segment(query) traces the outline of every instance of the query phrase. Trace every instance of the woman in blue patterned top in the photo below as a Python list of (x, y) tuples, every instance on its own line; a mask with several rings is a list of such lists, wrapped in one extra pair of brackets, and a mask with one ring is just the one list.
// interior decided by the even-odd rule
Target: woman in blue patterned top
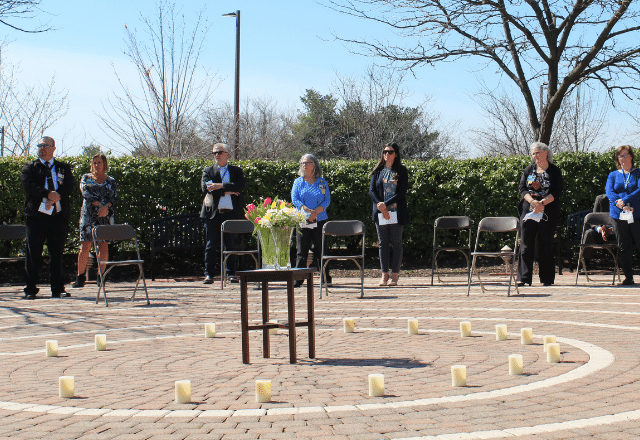
[[(75, 288), (83, 287), (85, 283), (85, 272), (92, 245), (92, 228), (97, 225), (106, 225), (114, 223), (114, 213), (113, 209), (117, 196), (117, 187), (115, 179), (107, 175), (108, 163), (106, 156), (102, 153), (98, 153), (92, 158), (91, 172), (83, 175), (80, 185), (83, 201), (79, 226), (80, 232), (81, 249), (78, 258), (78, 273), (75, 281), (71, 286)], [(108, 242), (101, 242), (97, 251), (101, 261), (108, 261)]]
[[(382, 158), (372, 172), (369, 190), (369, 195), (373, 202), (372, 211), (372, 218), (376, 226), (379, 242), (379, 252), (382, 276), (379, 286), (385, 286), (388, 282), (391, 287), (397, 285), (402, 261), (403, 249), (402, 236), (404, 227), (409, 221), (409, 213), (406, 198), (408, 187), (408, 171), (401, 163), (399, 146), (395, 143), (387, 143), (382, 152)], [(389, 269), (391, 269), (391, 280), (389, 276)]]
[[(320, 270), (320, 263), (322, 240), (322, 228), (328, 218), (326, 210), (330, 203), (330, 192), (328, 184), (322, 176), (323, 172), (317, 158), (311, 154), (304, 154), (300, 161), (299, 176), (294, 182), (291, 194), (292, 202), (296, 208), (301, 209), (309, 213), (308, 223), (316, 227), (301, 228), (301, 231), (296, 234), (297, 253), (296, 268), (306, 268), (307, 256), (312, 240), (314, 245), (314, 265)], [(330, 285), (331, 277), (327, 270), (323, 278)], [(300, 287), (304, 281), (295, 281), (295, 287)]]
[[(633, 257), (632, 242), (632, 237), (640, 250), (640, 170), (634, 167), (634, 154), (631, 146), (624, 145), (617, 148), (615, 157), (618, 170), (610, 172), (606, 184), (606, 194), (609, 199), (610, 209), (610, 215), (616, 223), (623, 272), (625, 277), (623, 285), (634, 285), (632, 261)], [(625, 212), (630, 212), (633, 219), (631, 223), (624, 219)], [(637, 206), (639, 211), (634, 211)]]

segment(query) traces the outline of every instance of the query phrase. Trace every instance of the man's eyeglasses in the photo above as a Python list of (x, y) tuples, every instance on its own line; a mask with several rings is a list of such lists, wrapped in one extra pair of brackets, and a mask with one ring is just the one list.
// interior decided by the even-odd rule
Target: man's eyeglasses
[(383, 150), (383, 154), (395, 154), (395, 150)]
[(213, 151), (213, 153), (212, 151), (213, 155), (218, 156), (216, 155), (221, 155), (227, 152), (225, 151)]
[(41, 143), (42, 144), (37, 144), (37, 147), (40, 148), (51, 148), (54, 146), (52, 145)]

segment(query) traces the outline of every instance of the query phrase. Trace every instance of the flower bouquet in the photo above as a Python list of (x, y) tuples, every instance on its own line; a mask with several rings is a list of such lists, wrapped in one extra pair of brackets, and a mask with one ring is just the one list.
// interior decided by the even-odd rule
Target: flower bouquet
[(261, 203), (247, 205), (244, 217), (253, 222), (261, 243), (263, 268), (275, 269), (286, 268), (291, 268), (289, 253), (290, 241), (293, 230), (305, 224), (308, 216), (306, 212), (297, 209), (287, 202), (279, 200), (276, 196), (275, 201), (270, 198), (261, 199)]

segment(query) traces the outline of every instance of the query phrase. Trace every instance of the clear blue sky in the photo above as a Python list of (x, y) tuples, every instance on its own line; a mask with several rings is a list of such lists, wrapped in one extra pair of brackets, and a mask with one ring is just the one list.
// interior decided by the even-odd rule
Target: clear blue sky
[[(217, 75), (221, 82), (214, 94), (214, 101), (233, 101), (235, 42), (235, 19), (222, 17), (223, 13), (241, 10), (241, 99), (250, 96), (271, 97), (282, 107), (301, 107), (299, 99), (308, 87), (327, 94), (337, 75), (361, 75), (374, 59), (352, 54), (341, 42), (332, 41), (332, 33), (347, 37), (375, 36), (379, 38), (395, 38), (386, 28), (333, 11), (312, 0), (284, 0), (273, 2), (254, 0), (177, 1), (177, 5), (189, 19), (204, 7), (210, 27), (201, 63)], [(68, 90), (70, 106), (68, 115), (47, 132), (57, 140), (66, 154), (77, 154), (80, 146), (96, 141), (108, 147), (111, 143), (99, 126), (97, 116), (110, 94), (119, 90), (112, 66), (133, 85), (137, 84), (137, 78), (131, 64), (123, 54), (126, 23), (130, 29), (143, 29), (139, 17), (153, 15), (156, 9), (156, 0), (66, 1), (43, 0), (41, 6), (48, 14), (40, 14), (55, 30), (42, 34), (25, 34), (1, 27), (0, 36), (6, 35), (10, 43), (2, 55), (3, 62), (19, 63), (24, 83), (48, 82), (55, 73), (58, 87)], [(427, 94), (433, 98), (433, 110), (442, 114), (445, 123), (459, 121), (461, 132), (481, 124), (478, 107), (469, 96), (478, 90), (477, 75), (484, 75), (484, 80), (490, 82), (496, 77), (492, 69), (479, 73), (474, 71), (475, 66), (458, 63), (420, 68), (417, 78), (409, 77), (404, 85), (413, 95), (404, 103), (410, 105), (422, 101)], [(611, 126), (614, 132), (621, 128)]]

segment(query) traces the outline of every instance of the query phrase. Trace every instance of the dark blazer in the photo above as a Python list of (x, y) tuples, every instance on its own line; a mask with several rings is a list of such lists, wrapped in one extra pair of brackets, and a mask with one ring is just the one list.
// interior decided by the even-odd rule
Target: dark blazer
[(408, 188), (408, 170), (402, 164), (397, 171), (398, 179), (395, 195), (388, 200), (384, 200), (384, 189), (381, 174), (383, 167), (375, 169), (371, 177), (369, 191), (369, 195), (372, 200), (372, 219), (377, 225), (378, 221), (378, 214), (377, 203), (383, 202), (387, 205), (395, 203), (397, 204), (398, 225), (405, 225), (409, 223), (409, 213), (407, 205), (406, 196)]
[[(38, 159), (32, 162), (24, 164), (20, 178), (22, 184), (27, 194), (24, 212), (26, 216), (48, 216), (38, 211), (42, 201), (52, 189), (46, 189), (45, 185), (48, 173), (48, 167)], [(71, 168), (69, 164), (54, 159), (54, 163), (58, 185), (57, 191), (61, 198), (60, 203), (63, 217), (68, 218), (70, 214), (70, 196), (74, 187), (74, 180)]]
[[(560, 211), (561, 200), (561, 196), (563, 189), (563, 178), (560, 169), (552, 163), (549, 163), (547, 170), (550, 182), (549, 194), (553, 195), (554, 201), (544, 207), (544, 211), (549, 221), (557, 224)], [(519, 192), (522, 197), (518, 207), (518, 212), (521, 219), (524, 215), (530, 211), (530, 205), (523, 197), (530, 192), (527, 187), (527, 176), (536, 169), (537, 164), (531, 164), (525, 168), (520, 181), (519, 188)]]
[[(239, 219), (244, 218), (244, 212), (245, 204), (242, 192), (245, 187), (245, 182), (241, 168), (230, 164), (228, 166), (230, 182), (224, 184), (223, 188), (216, 190), (210, 192), (213, 197), (213, 207), (208, 207), (203, 203), (201, 211), (201, 218), (206, 218), (210, 219), (214, 218), (217, 213), (218, 205), (220, 197), (224, 196), (225, 192), (239, 192), (240, 196), (232, 195), (231, 197), (233, 208), (234, 216)], [(202, 175), (201, 184), (202, 191), (206, 196), (207, 190), (206, 182), (210, 180), (215, 183), (222, 183), (222, 178), (218, 165), (214, 164), (213, 166), (205, 168)]]

